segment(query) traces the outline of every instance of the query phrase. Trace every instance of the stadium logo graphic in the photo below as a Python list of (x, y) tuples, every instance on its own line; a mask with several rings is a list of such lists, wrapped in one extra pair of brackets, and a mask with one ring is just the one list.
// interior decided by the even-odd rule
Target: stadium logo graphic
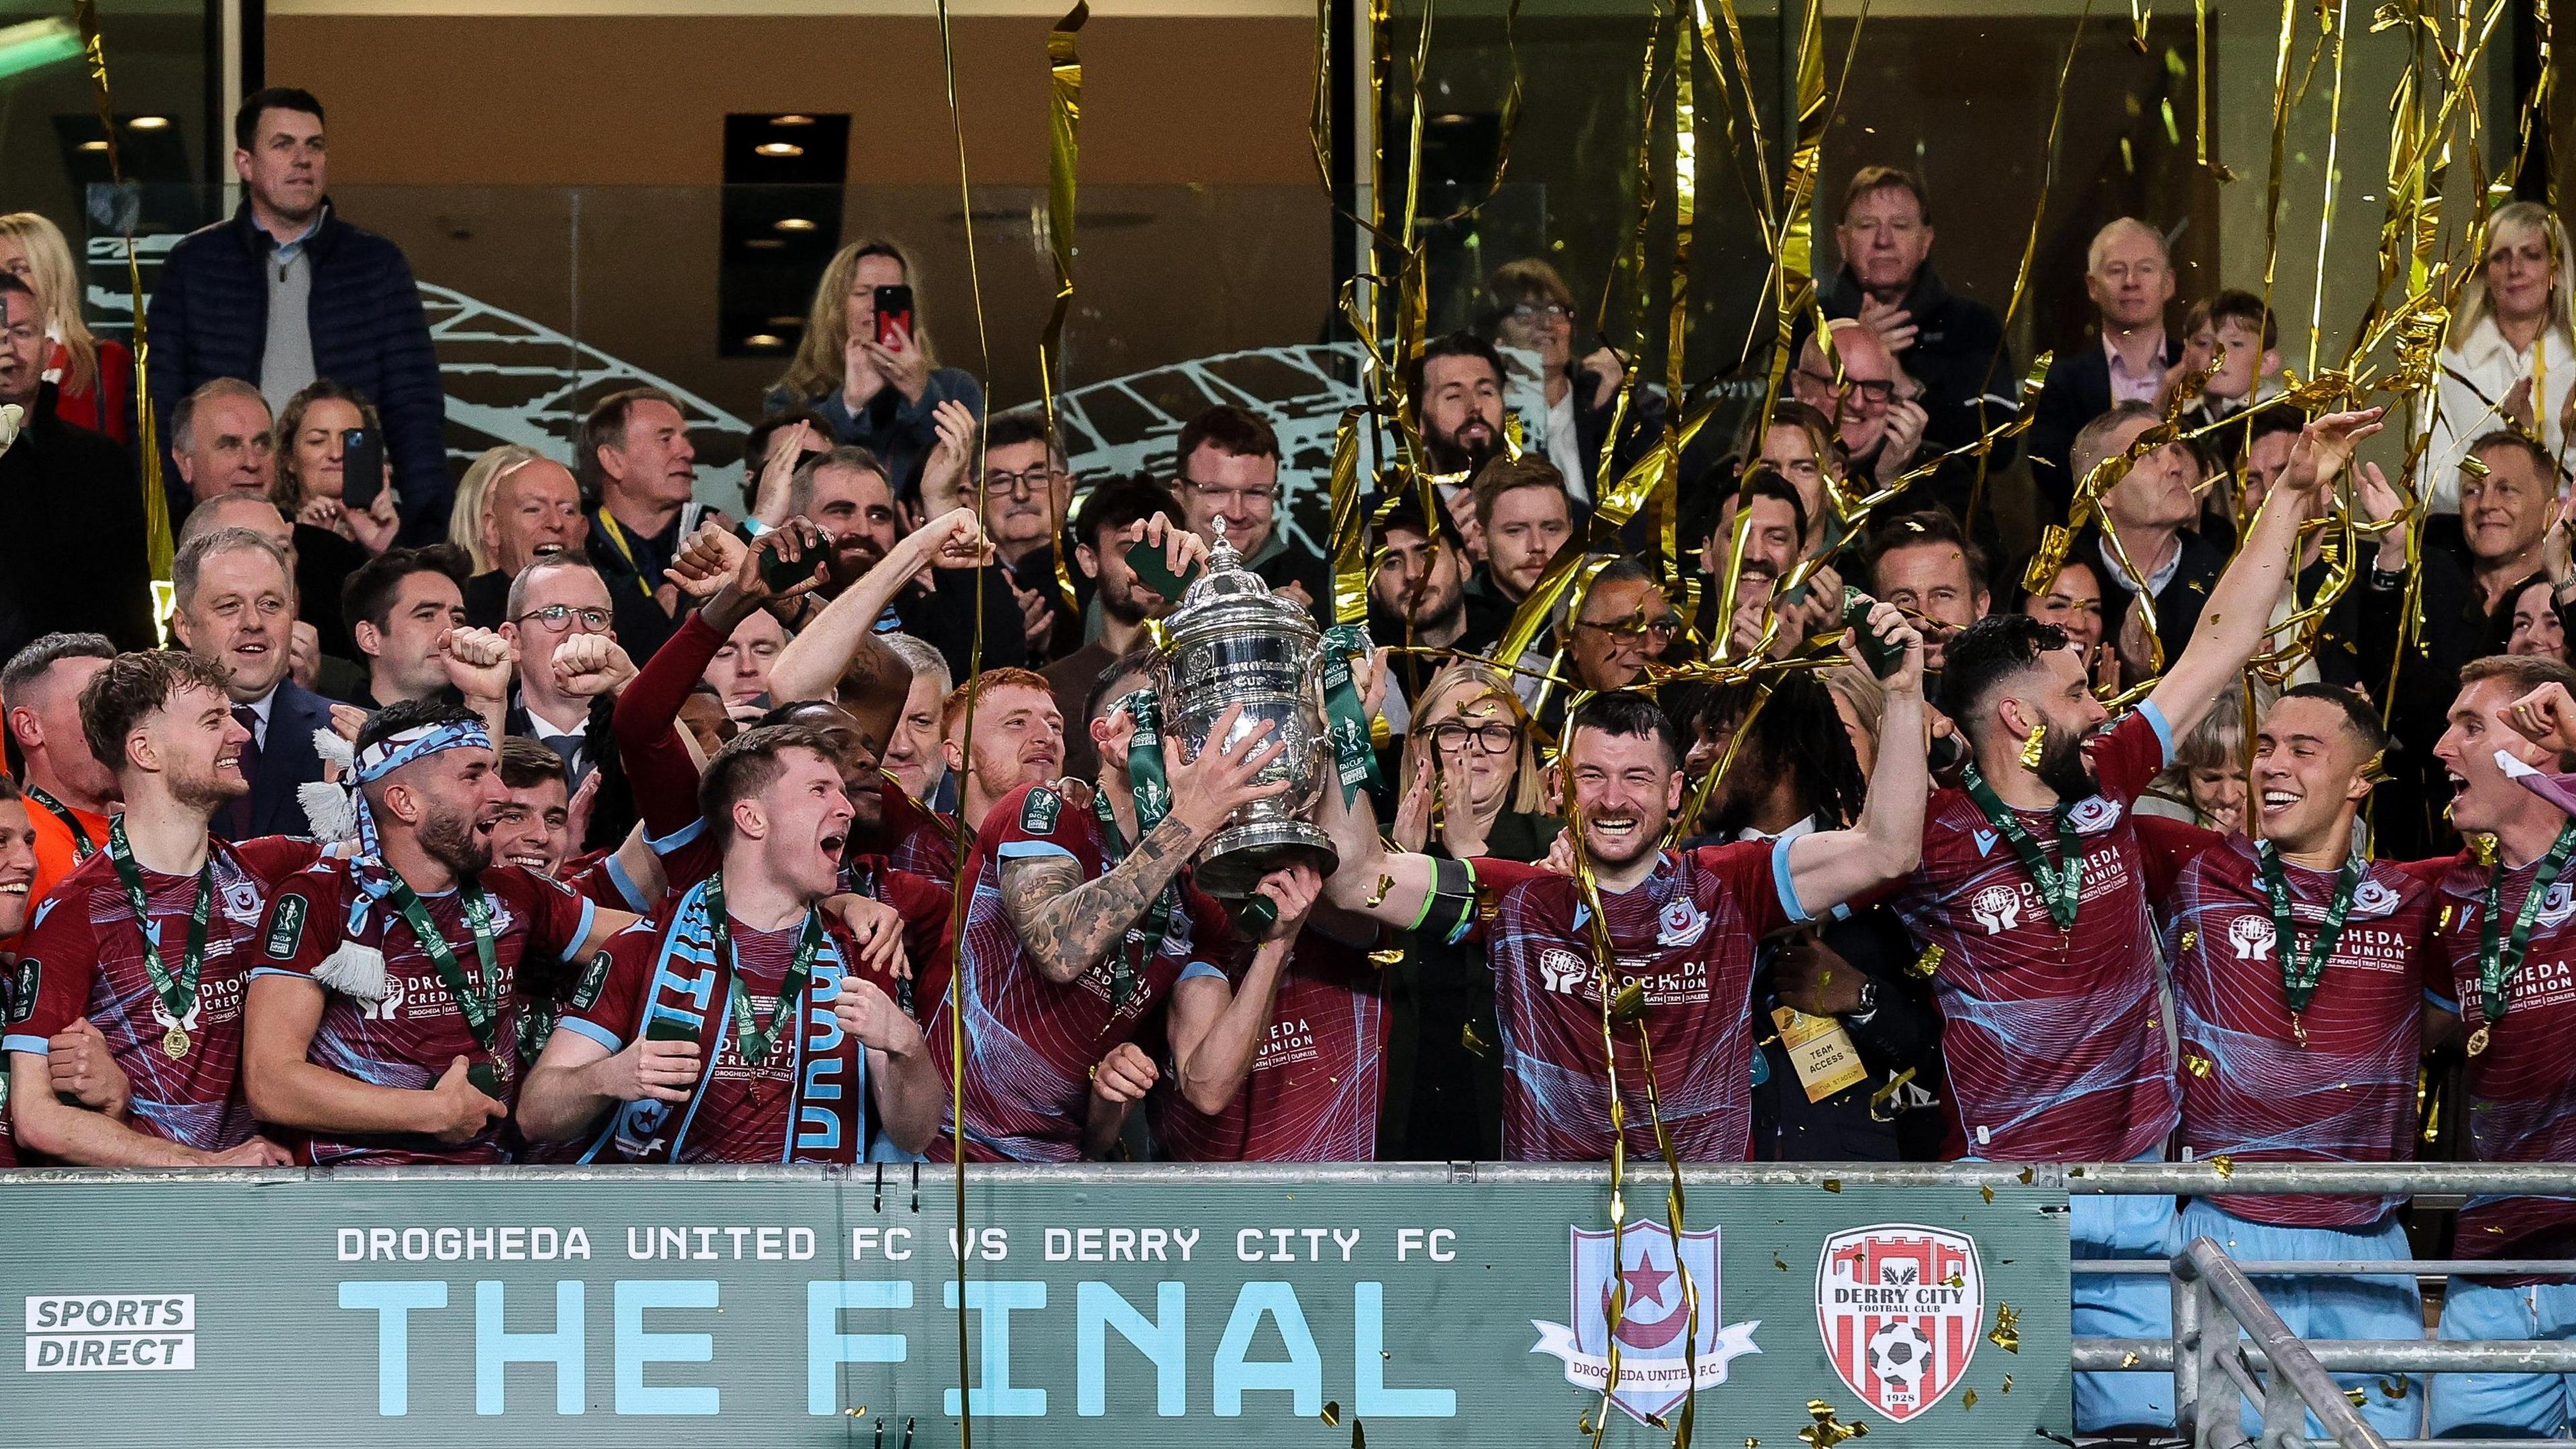
[(1931, 1409), (1960, 1381), (1971, 1361), (1983, 1324), (1982, 1272), (1975, 1242), (1965, 1235), (1913, 1224), (1880, 1224), (1828, 1236), (1819, 1258), (1817, 1300), (1821, 1335), (1828, 1356), (1843, 1381), (1889, 1419), (1900, 1424)]
[(2254, 915), (2241, 915), (2229, 923), (2228, 930), (2229, 941), (2239, 961), (2258, 962), (2268, 960), (2277, 944), (2276, 928), (2270, 920)]
[[(1616, 1337), (1619, 1353), (1618, 1376), (1611, 1400), (1638, 1422), (1654, 1427), (1691, 1393), (1726, 1383), (1732, 1358), (1761, 1351), (1752, 1339), (1759, 1320), (1720, 1325), (1719, 1229), (1688, 1230), (1678, 1239), (1662, 1224), (1642, 1223), (1619, 1233), (1572, 1228), (1570, 1325), (1531, 1320), (1541, 1336), (1531, 1351), (1561, 1359), (1568, 1384), (1598, 1395), (1609, 1382), (1610, 1310), (1614, 1291), (1624, 1282), (1627, 1295)], [(1693, 1334), (1690, 1292), (1698, 1298), (1698, 1328)]]

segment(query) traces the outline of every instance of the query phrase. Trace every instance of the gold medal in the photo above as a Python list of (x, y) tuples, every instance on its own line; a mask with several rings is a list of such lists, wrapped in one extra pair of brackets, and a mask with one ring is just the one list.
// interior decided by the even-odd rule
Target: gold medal
[(190, 1050), (191, 1038), (183, 1026), (172, 1024), (162, 1040), (162, 1048), (166, 1055), (174, 1059), (183, 1058)]
[(2294, 1036), (2298, 1046), (2304, 1049), (2309, 1045), (2309, 1035), (2305, 1026), (2302, 1012), (2292, 1011), (2290, 1017)]
[(2481, 1056), (2488, 1047), (2490, 1039), (2490, 1029), (2482, 1024), (2469, 1036), (2466, 1046), (2467, 1054), (2471, 1057)]

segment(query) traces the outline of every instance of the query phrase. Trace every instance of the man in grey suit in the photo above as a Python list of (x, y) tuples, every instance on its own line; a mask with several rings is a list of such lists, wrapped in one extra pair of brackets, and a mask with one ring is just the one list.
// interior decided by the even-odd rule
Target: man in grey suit
[(296, 795), (298, 785), (322, 779), (323, 763), (313, 744), (313, 731), (329, 726), (329, 703), (288, 678), (296, 599), (292, 575), (285, 554), (269, 538), (246, 528), (221, 528), (192, 539), (178, 554), (172, 568), (176, 607), (170, 624), (173, 640), (224, 668), (232, 717), (252, 733), (242, 761), (251, 792), (225, 806), (211, 822), (216, 835), (229, 840), (308, 832)]

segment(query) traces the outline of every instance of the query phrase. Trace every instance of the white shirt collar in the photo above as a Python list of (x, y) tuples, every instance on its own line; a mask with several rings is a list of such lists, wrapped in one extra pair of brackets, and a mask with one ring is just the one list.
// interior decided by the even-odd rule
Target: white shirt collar
[[(2171, 554), (2162, 565), (2150, 571), (2145, 592), (2151, 597), (2160, 597), (2162, 591), (2172, 580), (2178, 571), (2184, 551), (2178, 534)], [(2138, 586), (2120, 566), (2110, 547), (2107, 534), (2097, 548), (2097, 554), (2113, 582), (2132, 593), (2139, 592)]]
[(1815, 832), (1821, 828), (1819, 820), (1812, 815), (1775, 834), (1767, 833), (1752, 827), (1745, 827), (1739, 830), (1737, 840), (1744, 842), (1765, 841), (1780, 842), (1791, 841)]

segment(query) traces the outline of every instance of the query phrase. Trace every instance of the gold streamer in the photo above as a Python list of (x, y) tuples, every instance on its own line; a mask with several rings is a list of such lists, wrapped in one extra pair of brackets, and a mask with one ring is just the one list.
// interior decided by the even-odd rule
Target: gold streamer
[[(1056, 398), (1061, 383), (1062, 339), (1073, 297), (1082, 74), (1075, 38), (1089, 17), (1087, 0), (1078, 0), (1050, 33), (1046, 43), (1050, 64), (1049, 197), (1049, 238), (1058, 287), (1039, 347), (1041, 402), (1050, 447), (1058, 436)], [(1054, 549), (1054, 570), (1062, 606), (1078, 616), (1080, 607), (1068, 567), (1066, 548)], [(1052, 485), (1047, 494), (1050, 538), (1061, 538), (1065, 520), (1056, 513)]]
[[(133, 393), (148, 557), (154, 581), (156, 627), (167, 615), (160, 598), (172, 576), (173, 545), (163, 473), (163, 455), (149, 389), (150, 346), (145, 301), (131, 222), (133, 213), (120, 196), (121, 241), (129, 277), (132, 325)], [(112, 182), (121, 190), (125, 182), (105, 49), (96, 0), (74, 0), (75, 21), (82, 40), (93, 100), (102, 127)]]

